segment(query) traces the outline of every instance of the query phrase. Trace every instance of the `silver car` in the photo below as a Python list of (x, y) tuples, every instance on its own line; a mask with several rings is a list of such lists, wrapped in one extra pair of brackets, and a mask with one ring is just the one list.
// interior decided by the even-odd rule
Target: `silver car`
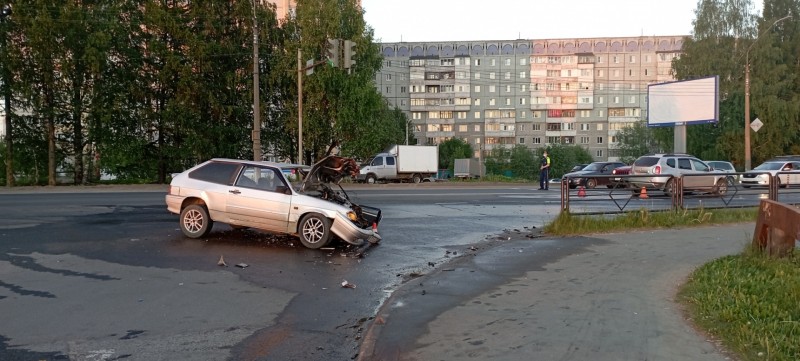
[[(296, 235), (304, 246), (314, 249), (324, 247), (335, 237), (355, 245), (361, 245), (366, 241), (377, 244), (381, 239), (376, 228), (382, 217), (379, 209), (352, 203), (339, 182), (342, 178), (358, 173), (358, 164), (347, 158), (329, 156), (310, 168), (306, 166), (267, 162), (230, 159), (212, 159), (177, 175), (173, 179), (165, 199), (168, 211), (180, 216), (179, 224), (182, 231), (187, 237), (198, 238), (207, 236), (215, 222), (227, 223), (234, 228), (252, 228), (271, 232)], [(306, 172), (302, 183), (293, 184), (289, 181)]]
[(727, 177), (718, 173), (714, 173), (713, 168), (698, 158), (685, 154), (651, 154), (640, 157), (633, 163), (628, 181), (636, 190), (643, 188), (654, 188), (662, 190), (666, 195), (672, 195), (675, 191), (674, 178), (683, 176), (683, 191), (699, 191), (723, 195), (727, 193), (728, 186)]
[[(725, 161), (706, 161), (707, 164), (712, 167), (715, 172), (735, 173), (737, 172), (734, 166), (731, 162)], [(741, 175), (731, 175), (727, 177), (729, 187), (730, 186), (733, 186), (741, 180)]]

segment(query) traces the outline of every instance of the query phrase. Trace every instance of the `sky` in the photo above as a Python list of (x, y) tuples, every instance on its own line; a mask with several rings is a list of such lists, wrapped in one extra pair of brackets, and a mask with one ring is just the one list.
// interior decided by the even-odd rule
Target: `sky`
[[(375, 42), (413, 42), (569, 38), (690, 35), (698, 0), (482, 0), (362, 0), (366, 23), (375, 30)], [(754, 5), (754, 13), (761, 13), (763, 0), (751, 0)]]

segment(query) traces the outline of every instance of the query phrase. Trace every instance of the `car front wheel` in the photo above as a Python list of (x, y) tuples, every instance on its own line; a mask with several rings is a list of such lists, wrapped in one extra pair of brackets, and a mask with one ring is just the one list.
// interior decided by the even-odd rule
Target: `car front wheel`
[(369, 184), (373, 184), (376, 183), (376, 177), (374, 175), (370, 174), (371, 175), (367, 175), (365, 182)]
[(595, 179), (587, 179), (586, 182), (586, 188), (592, 189), (596, 187), (597, 185), (597, 180)]
[(202, 205), (192, 204), (183, 209), (180, 215), (180, 227), (185, 236), (192, 238), (199, 238), (207, 236), (210, 232), (213, 226), (213, 221), (210, 217), (206, 207)]
[(327, 218), (318, 214), (308, 214), (301, 219), (299, 226), (299, 237), (302, 244), (306, 247), (312, 249), (318, 249), (327, 245), (331, 239), (331, 221)]

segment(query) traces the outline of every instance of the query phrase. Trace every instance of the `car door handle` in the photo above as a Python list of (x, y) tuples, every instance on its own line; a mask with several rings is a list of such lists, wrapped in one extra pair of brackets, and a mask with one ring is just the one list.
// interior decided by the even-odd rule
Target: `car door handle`
[(237, 189), (233, 189), (228, 191), (230, 192), (228, 193), (236, 194), (240, 194), (241, 192)]

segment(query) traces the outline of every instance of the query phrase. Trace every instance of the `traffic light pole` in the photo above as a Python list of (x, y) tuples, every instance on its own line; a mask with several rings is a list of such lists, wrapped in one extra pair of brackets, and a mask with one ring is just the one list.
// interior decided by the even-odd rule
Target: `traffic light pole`
[(316, 62), (304, 67), (302, 63), (302, 56), (301, 49), (298, 47), (297, 54), (297, 80), (298, 102), (298, 164), (304, 164), (303, 155), (303, 94), (302, 90), (303, 88), (302, 83), (303, 73), (307, 70), (312, 69), (319, 65), (327, 63), (327, 60), (323, 60)]

